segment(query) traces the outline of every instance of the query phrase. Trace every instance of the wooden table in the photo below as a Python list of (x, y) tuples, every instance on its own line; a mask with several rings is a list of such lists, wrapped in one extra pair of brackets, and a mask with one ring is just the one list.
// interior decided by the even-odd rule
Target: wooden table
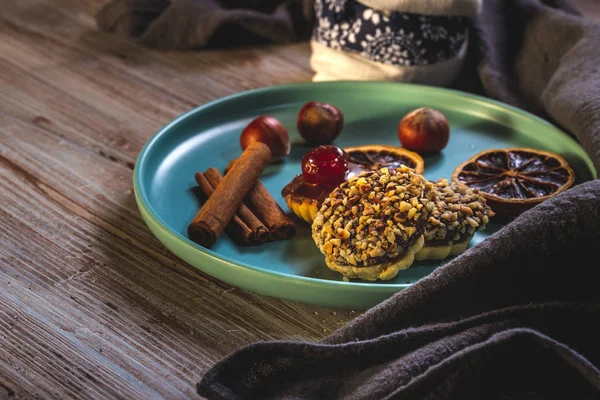
[[(139, 216), (132, 191), (132, 172), (136, 156), (147, 139), (172, 118), (198, 105), (231, 93), (262, 86), (311, 80), (308, 43), (219, 51), (188, 52), (154, 51), (97, 31), (93, 16), (107, 0), (1, 0), (0, 11), (0, 398), (196, 398), (195, 385), (210, 366), (241, 346), (264, 339), (318, 340), (358, 316), (358, 312), (319, 308), (261, 296), (225, 284), (203, 274), (174, 257), (152, 235)], [(599, 18), (596, 0), (579, 0), (587, 11)]]

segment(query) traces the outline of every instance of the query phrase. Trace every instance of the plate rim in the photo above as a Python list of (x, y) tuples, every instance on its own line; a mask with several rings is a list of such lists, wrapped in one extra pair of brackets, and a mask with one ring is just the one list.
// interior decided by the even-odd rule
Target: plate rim
[[(145, 161), (153, 144), (170, 131), (172, 127), (196, 114), (238, 98), (250, 95), (254, 95), (275, 90), (282, 91), (304, 88), (308, 86), (332, 86), (343, 85), (366, 86), (396, 86), (401, 85), (415, 90), (452, 95), (495, 106), (519, 118), (526, 118), (545, 125), (571, 141), (582, 150), (585, 163), (594, 178), (597, 178), (597, 173), (589, 156), (577, 140), (554, 124), (532, 113), (495, 99), (455, 89), (412, 83), (384, 81), (355, 81), (342, 80), (338, 81), (300, 82), (266, 86), (249, 89), (223, 96), (199, 105), (181, 114), (164, 125), (149, 138), (139, 152), (133, 169), (133, 187), (137, 205), (147, 225), (150, 221), (172, 240), (179, 241), (188, 248), (221, 263), (255, 272), (287, 281), (291, 279), (303, 284), (321, 286), (325, 289), (335, 287), (368, 288), (378, 293), (389, 295), (412, 286), (415, 283), (356, 282), (352, 281), (348, 282), (322, 279), (314, 277), (295, 275), (263, 268), (232, 259), (207, 248), (203, 248), (175, 230), (164, 221), (152, 207), (141, 182), (144, 170)], [(163, 240), (152, 231), (155, 236), (167, 247)], [(192, 265), (192, 267), (204, 272), (202, 268)], [(177, 257), (182, 258), (177, 254), (171, 251)], [(427, 278), (430, 274), (420, 280)]]

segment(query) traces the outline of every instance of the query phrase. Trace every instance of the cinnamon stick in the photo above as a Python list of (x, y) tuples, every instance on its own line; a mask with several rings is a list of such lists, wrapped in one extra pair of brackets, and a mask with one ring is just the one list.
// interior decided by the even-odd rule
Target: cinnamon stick
[(246, 148), (235, 164), (215, 189), (213, 193), (207, 200), (188, 227), (187, 232), (190, 239), (204, 247), (211, 248), (234, 216), (248, 193), (256, 183), (260, 175), (264, 170), (271, 156), (268, 146), (259, 142), (255, 142)]
[[(258, 180), (247, 195), (244, 201), (250, 210), (256, 215), (269, 231), (269, 241), (286, 240), (294, 237), (297, 229), (295, 224), (278, 204), (260, 180)], [(239, 159), (235, 159), (230, 162), (226, 168), (226, 178), (238, 165)]]
[[(267, 241), (268, 237), (268, 230), (256, 216), (243, 203), (224, 230), (232, 240), (237, 244), (241, 246), (257, 246)], [(221, 180), (222, 176), (217, 169), (211, 168), (204, 173), (197, 172), (194, 177), (207, 200), (211, 196)]]

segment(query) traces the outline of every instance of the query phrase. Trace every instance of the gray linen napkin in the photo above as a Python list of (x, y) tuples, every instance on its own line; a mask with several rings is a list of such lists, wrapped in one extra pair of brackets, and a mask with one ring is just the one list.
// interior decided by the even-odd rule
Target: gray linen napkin
[[(508, 225), (414, 285), (368, 311), (319, 343), (282, 341), (259, 342), (237, 350), (207, 371), (198, 386), (198, 393), (210, 399), (346, 398), (351, 399), (600, 399), (600, 295), (598, 274), (600, 242), (600, 179), (579, 185), (521, 215)], [(580, 17), (565, 0), (485, 0), (482, 13), (473, 23), (467, 69), (453, 87), (486, 95), (533, 112), (560, 125), (578, 139), (600, 171), (600, 26)], [(215, 37), (208, 19), (209, 3), (223, 8), (224, 2), (192, 0), (134, 1), (130, 3), (118, 0), (99, 13), (100, 28), (120, 31), (148, 45), (179, 48), (202, 47)], [(288, 32), (288, 40), (305, 29), (310, 19), (284, 17), (274, 24)], [(273, 2), (264, 2), (279, 10), (290, 10)], [(261, 37), (277, 41), (263, 30)], [(227, 32), (232, 25), (226, 24), (220, 30)], [(263, 3), (247, 1), (255, 7)]]
[[(238, 350), (208, 370), (198, 385), (198, 393), (210, 399), (322, 399), (600, 399), (600, 302), (598, 253), (600, 249), (600, 180), (582, 183), (527, 212), (484, 241), (465, 252), (414, 285), (368, 311), (319, 343), (281, 341), (259, 342)], [(481, 93), (534, 112), (564, 127), (579, 140), (600, 171), (600, 27), (578, 16), (566, 2), (527, 0), (487, 0), (481, 15), (474, 23), (470, 67), (454, 87)]]
[(311, 0), (113, 0), (101, 9), (95, 17), (100, 30), (108, 32), (116, 32), (144, 45), (160, 48), (187, 49), (210, 47), (223, 47), (233, 45), (245, 45), (268, 42), (282, 43), (305, 39), (310, 36), (314, 14)]

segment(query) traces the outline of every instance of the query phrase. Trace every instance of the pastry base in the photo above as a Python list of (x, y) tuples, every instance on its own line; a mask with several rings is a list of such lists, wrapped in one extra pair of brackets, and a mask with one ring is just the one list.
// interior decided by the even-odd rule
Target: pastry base
[(450, 243), (447, 245), (424, 245), (420, 251), (415, 254), (415, 260), (419, 261), (426, 260), (442, 260), (450, 256), (456, 255), (460, 254), (466, 250), (470, 241), (472, 236), (461, 242)]
[(393, 278), (397, 275), (399, 271), (409, 268), (412, 264), (415, 258), (415, 253), (422, 249), (424, 245), (424, 238), (422, 235), (408, 250), (404, 255), (392, 261), (386, 263), (365, 267), (358, 267), (338, 264), (328, 257), (326, 257), (326, 263), (329, 268), (340, 273), (347, 278), (361, 279), (370, 281), (383, 280), (388, 280)]
[(293, 201), (290, 196), (286, 196), (285, 199), (289, 209), (297, 216), (301, 219), (310, 224), (311, 224), (315, 217), (319, 209), (318, 205), (316, 201), (309, 200), (305, 200), (301, 202)]

